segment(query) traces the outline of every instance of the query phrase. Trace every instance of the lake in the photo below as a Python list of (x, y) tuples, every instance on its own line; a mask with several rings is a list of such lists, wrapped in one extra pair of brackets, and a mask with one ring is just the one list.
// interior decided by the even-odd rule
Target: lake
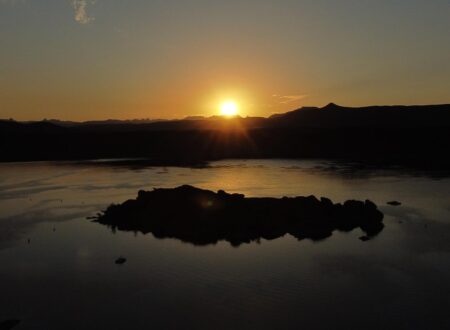
[[(83, 162), (0, 163), (0, 320), (15, 319), (22, 320), (17, 329), (328, 329), (439, 329), (450, 328), (448, 313), (450, 305), (450, 177), (445, 173), (420, 171), (401, 168), (373, 169), (356, 164), (321, 160), (223, 160), (196, 168), (146, 166), (138, 162), (120, 163), (113, 160)], [(299, 240), (290, 236), (233, 247), (227, 242), (198, 247), (175, 239), (157, 239), (151, 235), (114, 231), (86, 219), (105, 209), (108, 205), (136, 197), (139, 190), (157, 187), (172, 187), (188, 184), (207, 189), (234, 192), (257, 197), (308, 196), (327, 197), (336, 203), (350, 199), (373, 200), (384, 214), (384, 231), (365, 243), (360, 229), (348, 233), (335, 231), (331, 237), (321, 241)], [(128, 260), (122, 266), (114, 263), (121, 255)], [(396, 207), (385, 204), (396, 199), (403, 204)]]

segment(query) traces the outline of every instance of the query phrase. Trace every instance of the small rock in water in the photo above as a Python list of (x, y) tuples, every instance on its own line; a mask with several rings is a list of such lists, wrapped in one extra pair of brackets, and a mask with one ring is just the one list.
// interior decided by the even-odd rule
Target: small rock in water
[(371, 240), (370, 239), (370, 237), (366, 236), (363, 236), (359, 237), (360, 240), (364, 242)]
[(17, 326), (20, 322), (20, 320), (8, 320), (0, 322), (0, 330), (8, 330), (12, 329)]
[(126, 258), (120, 257), (117, 259), (116, 258), (115, 264), (121, 265), (123, 264), (127, 261)]
[(394, 206), (398, 206), (402, 205), (402, 203), (397, 201), (391, 201), (386, 203), (389, 205)]

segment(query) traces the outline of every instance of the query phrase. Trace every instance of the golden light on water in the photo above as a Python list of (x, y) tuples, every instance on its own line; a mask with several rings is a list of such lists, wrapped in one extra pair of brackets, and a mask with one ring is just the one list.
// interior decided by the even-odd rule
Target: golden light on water
[(235, 101), (231, 100), (229, 100), (222, 102), (222, 104), (220, 106), (220, 113), (222, 116), (231, 117), (238, 115), (239, 110), (239, 106), (238, 105)]

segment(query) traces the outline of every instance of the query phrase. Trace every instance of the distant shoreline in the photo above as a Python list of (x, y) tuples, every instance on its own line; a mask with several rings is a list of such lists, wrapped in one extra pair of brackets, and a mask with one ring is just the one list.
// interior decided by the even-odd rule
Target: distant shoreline
[(362, 162), (367, 164), (412, 166), (426, 168), (450, 169), (450, 156), (448, 150), (450, 143), (450, 105), (432, 106), (346, 108), (331, 104), (323, 108), (304, 108), (268, 118), (241, 118), (225, 119), (221, 118), (173, 121), (162, 121), (146, 124), (112, 124), (65, 127), (48, 122), (24, 124), (12, 121), (0, 121), (0, 162), (76, 160), (97, 159), (144, 159), (148, 162), (163, 165), (196, 165), (220, 159), (331, 159)]

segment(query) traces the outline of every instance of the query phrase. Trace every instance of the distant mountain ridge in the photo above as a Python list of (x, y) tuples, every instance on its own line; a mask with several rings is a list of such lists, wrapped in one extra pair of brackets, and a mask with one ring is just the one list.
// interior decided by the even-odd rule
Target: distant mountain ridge
[(132, 124), (136, 125), (143, 124), (147, 124), (162, 121), (165, 119), (141, 119), (121, 120), (115, 119), (99, 120), (95, 120), (79, 122), (73, 121), (66, 121), (55, 119), (51, 119), (49, 120), (42, 120), (45, 122), (49, 122), (60, 126), (71, 127), (79, 126), (100, 125), (111, 125)]
[(378, 106), (356, 107), (344, 107), (331, 103), (322, 108), (310, 107), (301, 108), (293, 111), (278, 115), (271, 116), (272, 124), (278, 126), (340, 127), (371, 126), (435, 126), (450, 125), (450, 104), (436, 105), (400, 106)]
[(337, 127), (396, 126), (400, 127), (409, 126), (450, 126), (450, 104), (434, 105), (424, 105), (404, 106), (400, 105), (386, 106), (346, 107), (331, 103), (321, 108), (317, 107), (305, 107), (281, 114), (275, 114), (267, 118), (261, 117), (242, 117), (238, 116), (230, 119), (215, 115), (209, 117), (197, 116), (190, 116), (183, 119), (168, 120), (162, 119), (149, 119), (117, 120), (113, 119), (81, 122), (64, 121), (53, 119), (34, 122), (18, 122), (10, 120), (0, 120), (0, 129), (6, 129), (10, 131), (16, 129), (26, 129), (21, 124), (32, 130), (36, 129), (40, 126), (50, 128), (50, 124), (61, 127), (100, 130), (117, 130), (121, 131), (148, 130), (222, 129), (236, 124), (249, 129), (257, 128), (280, 127)]
[(65, 160), (111, 158), (147, 158), (163, 164), (189, 164), (227, 158), (321, 158), (408, 164), (412, 163), (427, 167), (432, 166), (450, 170), (450, 154), (447, 149), (450, 144), (450, 105), (412, 106), (375, 106), (359, 108), (351, 108), (330, 104), (322, 108), (307, 107), (265, 118), (259, 117), (237, 117), (228, 119), (218, 116), (138, 123), (131, 121), (120, 122), (114, 121), (92, 122), (81, 124), (62, 125), (56, 121), (47, 121), (24, 123), (7, 120), (0, 121), (0, 161)]

